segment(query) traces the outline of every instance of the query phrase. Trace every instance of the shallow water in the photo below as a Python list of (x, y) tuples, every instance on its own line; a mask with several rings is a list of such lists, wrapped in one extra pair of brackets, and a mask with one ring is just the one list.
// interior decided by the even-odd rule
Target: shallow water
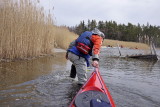
[[(0, 106), (3, 107), (16, 107), (14, 106), (27, 107), (31, 106), (38, 107), (44, 107), (44, 106), (48, 107), (52, 106), (53, 107), (67, 107), (70, 102), (79, 88), (77, 86), (77, 79), (73, 79), (69, 78), (69, 71), (71, 63), (64, 58), (65, 54), (63, 51), (59, 51), (56, 55), (56, 57), (51, 56), (25, 61), (12, 62), (4, 63), (0, 63)], [(108, 87), (111, 94), (116, 103), (117, 107), (160, 107), (160, 91), (159, 93), (160, 85), (160, 61), (152, 61), (132, 59), (121, 58), (117, 57), (119, 53), (117, 48), (102, 48), (100, 59), (101, 57), (100, 64), (100, 72), (105, 82)], [(135, 50), (122, 48), (121, 51), (122, 56), (130, 55), (134, 54), (147, 53), (146, 51), (140, 50)], [(89, 68), (88, 73), (88, 77), (93, 69), (94, 68)], [(156, 54), (160, 55), (160, 50), (158, 50)]]

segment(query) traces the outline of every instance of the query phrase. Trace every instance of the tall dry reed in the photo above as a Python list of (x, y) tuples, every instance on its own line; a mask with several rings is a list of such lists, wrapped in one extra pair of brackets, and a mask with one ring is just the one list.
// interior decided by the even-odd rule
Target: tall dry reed
[(75, 34), (76, 33), (71, 32), (65, 27), (56, 27), (55, 30), (55, 47), (59, 47), (65, 49), (67, 49), (70, 43), (71, 42), (77, 38), (79, 36)]
[(53, 24), (54, 24), (50, 14), (47, 17), (44, 13), (44, 9), (37, 6), (38, 1), (37, 3), (32, 3), (31, 0), (1, 0), (0, 11), (0, 21), (1, 25), (0, 30), (0, 59), (12, 59), (10, 60), (17, 59), (21, 59), (30, 57), (37, 56), (44, 54), (50, 54), (52, 49), (54, 48), (54, 28)]

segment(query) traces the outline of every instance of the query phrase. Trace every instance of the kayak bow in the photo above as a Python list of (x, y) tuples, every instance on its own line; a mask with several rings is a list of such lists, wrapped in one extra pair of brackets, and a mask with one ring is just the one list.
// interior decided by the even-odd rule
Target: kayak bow
[(114, 101), (113, 100), (110, 94), (106, 85), (105, 85), (104, 81), (101, 76), (98, 68), (95, 68), (94, 72), (92, 73), (90, 77), (85, 84), (81, 87), (79, 91), (74, 98), (69, 106), (70, 107), (115, 107)]

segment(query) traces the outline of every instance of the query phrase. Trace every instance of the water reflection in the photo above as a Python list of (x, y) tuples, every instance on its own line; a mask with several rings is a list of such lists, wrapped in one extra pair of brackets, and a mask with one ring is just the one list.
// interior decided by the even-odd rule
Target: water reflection
[(59, 65), (60, 67), (65, 69), (66, 65), (66, 59), (63, 57), (64, 53), (60, 53), (55, 56), (57, 57), (51, 56), (49, 56), (36, 59), (29, 60), (25, 61), (9, 62), (1, 62), (0, 65), (0, 89), (2, 89), (8, 86), (21, 83), (28, 81), (33, 80), (38, 77), (42, 75), (45, 75), (51, 73), (56, 72), (56, 70), (60, 68)]

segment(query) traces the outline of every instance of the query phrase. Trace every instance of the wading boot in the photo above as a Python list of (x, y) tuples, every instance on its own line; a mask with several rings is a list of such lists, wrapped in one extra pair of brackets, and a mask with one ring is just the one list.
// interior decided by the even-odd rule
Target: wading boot
[(72, 64), (71, 68), (70, 75), (71, 78), (75, 78), (76, 76), (76, 69), (74, 65)]

